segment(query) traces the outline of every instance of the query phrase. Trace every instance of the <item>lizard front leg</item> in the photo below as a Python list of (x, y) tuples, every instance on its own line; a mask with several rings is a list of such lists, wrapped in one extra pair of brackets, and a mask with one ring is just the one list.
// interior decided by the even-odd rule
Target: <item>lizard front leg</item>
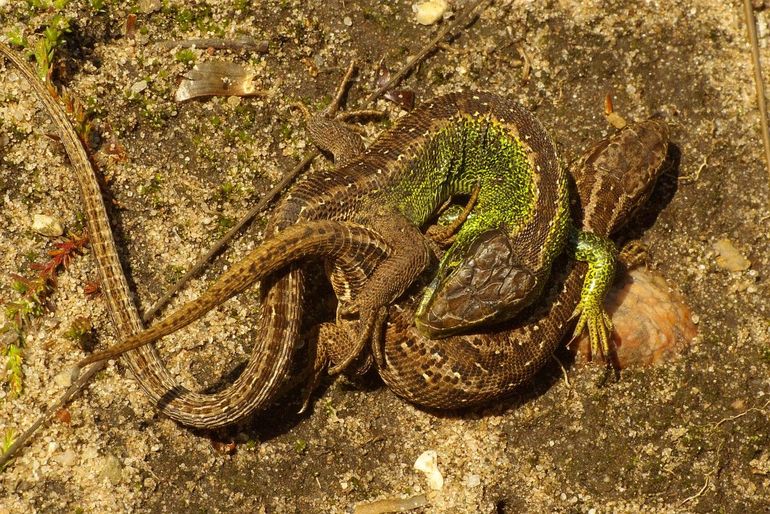
[(378, 325), (384, 324), (386, 308), (406, 291), (419, 276), (436, 259), (429, 244), (423, 235), (415, 225), (400, 213), (388, 209), (384, 209), (357, 221), (367, 226), (375, 228), (379, 236), (383, 238), (391, 249), (391, 254), (376, 266), (355, 298), (338, 310), (338, 320), (357, 315), (358, 323), (349, 326), (355, 327), (355, 332), (350, 335), (347, 355), (339, 362), (335, 362), (329, 369), (330, 374), (339, 373), (361, 354)]

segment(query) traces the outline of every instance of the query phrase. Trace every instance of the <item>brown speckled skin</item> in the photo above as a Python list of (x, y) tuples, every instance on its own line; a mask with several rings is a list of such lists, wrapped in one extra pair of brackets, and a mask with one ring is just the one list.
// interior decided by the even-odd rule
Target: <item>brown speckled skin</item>
[[(485, 136), (489, 130), (508, 129), (522, 145), (527, 158), (539, 172), (517, 170), (527, 182), (535, 182), (529, 189), (537, 200), (524, 202), (522, 207), (543, 217), (536, 220), (531, 215), (521, 223), (517, 237), (534, 244), (519, 245), (521, 262), (537, 273), (547, 274), (553, 255), (542, 250), (558, 228), (565, 226), (566, 178), (557, 163), (553, 143), (534, 117), (518, 104), (487, 93), (455, 93), (438, 98), (402, 118), (357, 159), (353, 159), (334, 170), (313, 173), (290, 190), (267, 226), (268, 238), (297, 224), (321, 220), (332, 222), (353, 221), (374, 229), (372, 242), (386, 236), (389, 252), (387, 259), (361, 259), (361, 254), (329, 254), (339, 260), (337, 278), (351, 270), (359, 278), (366, 276), (366, 287), (360, 288), (362, 280), (345, 284), (345, 288), (360, 287), (355, 300), (370, 311), (361, 311), (364, 321), (372, 317), (374, 307), (380, 308), (400, 295), (427, 264), (432, 256), (418, 228), (444, 200), (456, 192), (471, 192), (481, 175), (492, 182), (482, 192), (506, 187), (507, 175), (491, 176), (465, 166), (466, 153), (485, 153), (488, 148), (475, 143), (465, 144), (466, 137), (476, 137), (493, 145), (509, 142)], [(299, 344), (305, 282), (299, 262), (266, 278), (261, 284), (262, 313), (252, 354), (244, 371), (229, 388), (210, 394), (194, 393), (175, 382), (152, 347), (147, 345), (126, 354), (137, 380), (163, 413), (186, 425), (203, 428), (216, 428), (235, 423), (274, 401), (291, 369), (291, 358)], [(145, 332), (132, 337), (129, 342), (147, 342), (187, 324), (213, 306), (245, 288), (256, 276), (252, 263), (238, 265), (198, 299), (187, 303)], [(479, 203), (492, 210), (500, 196), (487, 194)], [(466, 133), (461, 126), (464, 122), (482, 130), (472, 134)], [(380, 250), (364, 246), (360, 250), (373, 256)], [(288, 253), (286, 260), (299, 259), (302, 255)], [(522, 167), (522, 161), (510, 161), (511, 166)], [(524, 191), (515, 183), (513, 191)]]

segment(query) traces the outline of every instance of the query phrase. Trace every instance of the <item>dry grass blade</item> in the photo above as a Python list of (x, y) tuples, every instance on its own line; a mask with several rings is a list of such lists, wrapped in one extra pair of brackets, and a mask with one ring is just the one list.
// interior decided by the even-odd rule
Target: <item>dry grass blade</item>
[(755, 19), (752, 6), (750, 0), (744, 0), (744, 8), (754, 71), (754, 75), (757, 99), (760, 113), (760, 122), (765, 153), (767, 171), (769, 184), (770, 184), (770, 130), (768, 126), (767, 104), (766, 100), (764, 83), (761, 70), (761, 66)]

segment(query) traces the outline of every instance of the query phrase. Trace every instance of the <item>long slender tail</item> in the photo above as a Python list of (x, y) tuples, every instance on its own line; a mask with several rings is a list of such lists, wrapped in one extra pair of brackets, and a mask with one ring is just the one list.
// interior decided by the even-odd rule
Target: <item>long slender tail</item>
[(185, 304), (150, 328), (134, 335), (106, 350), (92, 354), (79, 362), (76, 368), (107, 359), (111, 359), (172, 333), (200, 318), (210, 310), (235, 295), (241, 293), (256, 282), (292, 263), (311, 257), (319, 257), (331, 259), (343, 256), (357, 262), (372, 259), (379, 263), (390, 251), (388, 245), (374, 232), (356, 224), (329, 220), (319, 220), (290, 226), (261, 245), (227, 271), (200, 297)]

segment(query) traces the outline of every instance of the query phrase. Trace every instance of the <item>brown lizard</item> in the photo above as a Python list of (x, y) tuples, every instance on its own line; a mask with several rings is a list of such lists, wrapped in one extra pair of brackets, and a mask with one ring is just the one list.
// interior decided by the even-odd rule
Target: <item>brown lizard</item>
[[(306, 222), (317, 217), (341, 220), (352, 219), (366, 222), (367, 226), (376, 227), (381, 232), (390, 232), (385, 238), (392, 250), (400, 244), (407, 248), (407, 260), (391, 259), (396, 252), (392, 251), (384, 265), (370, 268), (362, 272), (356, 258), (347, 259), (351, 265), (338, 267), (337, 285), (344, 284), (348, 293), (339, 293), (340, 298), (349, 297), (352, 290), (358, 305), (373, 305), (375, 309), (388, 303), (413, 281), (416, 272), (421, 271), (427, 257), (420, 235), (409, 222), (399, 224), (400, 216), (390, 216), (372, 203), (371, 189), (380, 190), (386, 187), (387, 181), (394, 173), (388, 166), (395, 167), (395, 174), (408, 173), (414, 166), (399, 166), (400, 158), (387, 158), (387, 153), (398, 147), (391, 139), (403, 137), (404, 133), (413, 135), (418, 131), (410, 129), (424, 121), (433, 122), (438, 118), (435, 114), (435, 105), (440, 104), (451, 113), (443, 119), (450, 119), (460, 113), (472, 113), (475, 117), (482, 108), (496, 109), (495, 102), (501, 102), (496, 97), (451, 95), (438, 100), (421, 112), (409, 116), (364, 154), (362, 158), (351, 162), (340, 170), (313, 175), (293, 189), (279, 208), (271, 226), (279, 233), (296, 223)], [(235, 293), (256, 277), (255, 270), (261, 263), (252, 261), (238, 268), (238, 289), (227, 284), (214, 286), (212, 295), (205, 301), (196, 301), (160, 324), (158, 329), (131, 339), (124, 344), (124, 348), (142, 344), (179, 327), (179, 323), (187, 323), (224, 296)], [(496, 244), (504, 243), (506, 253), (511, 251), (510, 239), (501, 236), (501, 230), (492, 230), (493, 237), (483, 239), (483, 245), (476, 245), (471, 253), (474, 258), (483, 256), (488, 247), (497, 250)], [(526, 362), (524, 373), (515, 368), (511, 372), (515, 377), (508, 382), (521, 381), (542, 364), (542, 356), (538, 359)], [(359, 343), (344, 343), (348, 355), (342, 354), (342, 367), (360, 353)], [(478, 270), (490, 266), (495, 270), (511, 268), (508, 263), (493, 259), (490, 264), (486, 261), (476, 261)], [(379, 358), (384, 378), (398, 390), (395, 380), (389, 380), (391, 368), (385, 367), (382, 352), (375, 345), (375, 353)], [(379, 271), (386, 280), (397, 283), (395, 290), (371, 285)], [(386, 297), (360, 302), (360, 297), (371, 291), (377, 293), (383, 290), (389, 291)], [(540, 354), (559, 343), (550, 339), (539, 346)], [(417, 134), (423, 138), (434, 136), (441, 131), (434, 128)], [(411, 272), (403, 272), (416, 261), (410, 261), (416, 253), (422, 252)], [(435, 207), (428, 207), (421, 221), (426, 221)], [(433, 205), (440, 205), (446, 196), (436, 195)], [(350, 270), (357, 274), (357, 282), (351, 286)], [(505, 392), (493, 383), (488, 391)], [(427, 145), (423, 140), (414, 145), (421, 150)], [(420, 156), (411, 154), (410, 158), (420, 165)], [(412, 367), (425, 359), (413, 357)], [(300, 271), (292, 270), (279, 283), (286, 278)], [(332, 351), (332, 355), (340, 360), (340, 353)], [(468, 103), (475, 109), (460, 108)], [(442, 348), (444, 341), (432, 345)], [(368, 333), (364, 333), (363, 341), (368, 341)], [(376, 223), (380, 216), (384, 216), (382, 223)], [(95, 355), (90, 361), (104, 356)], [(368, 209), (362, 214), (362, 206)]]
[[(453, 246), (456, 262), (444, 259), (445, 268), (457, 267), (483, 249), (473, 242), (488, 231), (502, 236), (509, 243), (509, 258), (503, 263), (510, 272), (504, 288), (499, 290), (498, 303), (514, 311), (539, 293), (554, 256), (559, 253), (567, 229), (566, 178), (557, 161), (551, 140), (531, 114), (516, 104), (488, 93), (452, 94), (434, 100), (402, 119), (358, 158), (336, 170), (315, 173), (291, 189), (273, 217), (267, 231), (269, 239), (294, 224), (318, 219), (351, 220), (375, 228), (392, 249), (386, 260), (373, 269), (354, 300), (354, 310), (360, 314), (360, 335), (333, 371), (342, 369), (361, 352), (383, 307), (403, 292), (429, 263), (432, 254), (418, 229), (444, 200), (457, 192), (470, 192), (481, 182), (477, 208), (488, 215), (474, 217), (475, 223), (464, 223)], [(263, 319), (259, 337), (246, 376), (264, 378), (258, 365), (266, 360), (283, 359), (297, 346), (303, 278), (296, 267), (263, 284)], [(263, 398), (253, 402), (229, 394), (211, 408), (198, 408), (191, 417), (175, 411), (173, 417), (196, 426), (212, 427), (233, 422), (260, 406)], [(167, 323), (161, 320), (159, 329), (128, 339), (120, 348), (135, 347), (183, 325), (231, 292), (214, 285), (215, 294), (204, 302), (186, 305)], [(171, 390), (161, 404), (166, 412), (177, 403), (192, 411), (186, 398), (196, 398), (192, 392)], [(346, 274), (344, 266), (332, 273), (332, 283), (341, 284)], [(479, 310), (482, 321), (488, 321), (491, 312), (487, 308)], [(255, 263), (238, 267), (251, 273)], [(106, 354), (97, 354), (83, 363), (103, 358)], [(256, 277), (252, 275), (237, 283), (244, 284)], [(447, 288), (434, 287), (436, 293)]]
[[(542, 308), (535, 308), (530, 315), (485, 333), (430, 340), (420, 333), (414, 325), (415, 299), (391, 307), (387, 329), (382, 339), (376, 338), (372, 348), (381, 378), (398, 394), (415, 403), (432, 408), (455, 408), (480, 404), (508, 394), (540, 368), (562, 340), (579, 300), (586, 265), (571, 263), (566, 278), (554, 280)], [(573, 171), (580, 199), (580, 217), (584, 226), (602, 235), (608, 235), (621, 226), (647, 197), (662, 167), (668, 145), (668, 128), (663, 121), (651, 120), (624, 128), (619, 134), (598, 144), (582, 158)], [(367, 261), (347, 255), (337, 289), (346, 289), (339, 294), (341, 301), (348, 301), (365, 291), (377, 260)], [(338, 340), (325, 349), (338, 362), (354, 344), (347, 330), (328, 324), (324, 335)], [(499, 261), (476, 260), (477, 272), (494, 271), (499, 267)], [(484, 241), (485, 248), (492, 253), (498, 252), (501, 239), (494, 237)], [(468, 301), (474, 301), (479, 295), (471, 294)], [(287, 227), (296, 229), (303, 224)]]
[[(230, 388), (216, 394), (199, 394), (182, 388), (166, 369), (153, 346), (143, 346), (127, 354), (127, 363), (149, 397), (157, 402), (160, 410), (176, 420), (192, 426), (211, 428), (228, 424), (244, 418), (252, 411), (273, 400), (289, 368), (289, 359), (297, 336), (299, 299), (302, 287), (294, 287), (297, 277), (295, 273), (285, 281), (289, 290), (286, 295), (271, 293), (282, 301), (266, 301), (257, 343), (246, 371)], [(82, 193), (91, 244), (101, 272), (101, 287), (119, 333), (129, 335), (135, 333), (147, 335), (141, 331), (141, 320), (132, 302), (129, 288), (121, 268), (98, 183), (85, 152), (65, 113), (28, 64), (9, 48), (0, 42), (0, 51), (16, 65), (32, 86), (33, 90), (59, 128), (62, 142), (75, 170)], [(349, 224), (343, 225), (323, 220), (313, 224), (290, 228), (258, 249), (253, 260), (260, 263), (259, 270), (248, 270), (254, 276), (270, 272), (270, 268), (285, 270), (286, 264), (312, 255), (333, 257), (344, 267), (347, 258), (360, 262), (380, 262), (390, 251), (377, 234)], [(250, 265), (248, 260), (224, 276), (218, 285), (194, 307), (206, 310), (254, 282), (238, 283), (239, 271)], [(176, 313), (176, 326), (189, 323), (190, 309)], [(150, 333), (164, 333), (169, 324), (161, 322)], [(263, 286), (270, 289), (267, 281)]]

